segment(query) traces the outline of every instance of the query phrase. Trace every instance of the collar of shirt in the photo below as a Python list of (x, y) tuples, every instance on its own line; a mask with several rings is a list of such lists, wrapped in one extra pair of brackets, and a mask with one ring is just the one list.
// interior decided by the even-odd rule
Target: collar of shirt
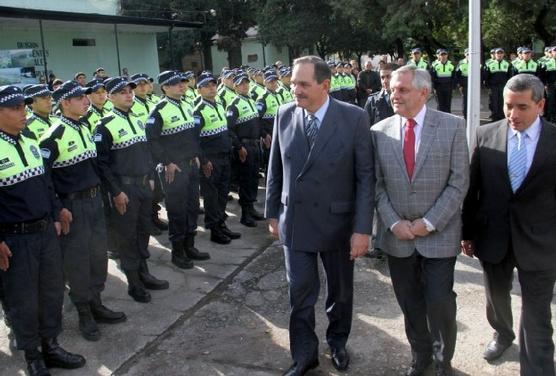
[(81, 124), (80, 122), (66, 117), (62, 115), (61, 117), (60, 115), (60, 120), (65, 124), (73, 128), (77, 131), (80, 132)]
[[(327, 94), (327, 98), (323, 105), (313, 114), (318, 120), (317, 125), (319, 129), (321, 125), (330, 103), (330, 98)], [(305, 110), (304, 111), (304, 117), (307, 118), (309, 114), (309, 112)]]
[(170, 103), (174, 104), (175, 106), (179, 107), (181, 106), (181, 102), (178, 100), (168, 97), (166, 97), (166, 100)]
[(1, 130), (0, 131), (0, 138), (1, 138), (10, 143), (13, 145), (16, 145), (19, 139), (20, 135), (20, 133), (19, 133), (15, 136)]
[[(540, 117), (537, 117), (535, 121), (526, 129), (523, 132), (528, 136), (529, 140), (536, 144), (540, 135), (541, 125)], [(508, 136), (507, 134), (507, 139), (508, 141), (516, 135), (519, 131), (515, 130), (508, 125), (509, 129)]]
[[(427, 109), (426, 105), (424, 105), (417, 115), (412, 119), (414, 119), (416, 123), (414, 129), (415, 131), (417, 128), (421, 129), (424, 123), (424, 121)], [(400, 116), (401, 120), (402, 129), (405, 129), (406, 123), (408, 119), (402, 116)]]

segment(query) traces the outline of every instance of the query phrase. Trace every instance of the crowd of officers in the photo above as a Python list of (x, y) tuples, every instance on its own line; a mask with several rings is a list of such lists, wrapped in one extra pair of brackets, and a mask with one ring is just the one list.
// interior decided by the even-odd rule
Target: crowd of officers
[[(154, 95), (153, 79), (143, 72), (127, 77), (107, 77), (103, 68), (96, 69), (94, 79), (88, 82), (81, 71), (67, 82), (57, 80), (45, 85), (0, 87), (0, 298), (13, 347), (24, 351), (29, 375), (48, 375), (49, 367), (78, 368), (86, 364), (83, 356), (66, 352), (55, 339), (60, 334), (64, 285), (78, 314), (80, 332), (85, 339), (96, 342), (101, 336), (98, 323), (116, 324), (126, 320), (125, 313), (112, 311), (103, 304), (101, 296), (107, 276), (107, 257), (118, 258), (128, 283), (128, 293), (135, 301), (145, 303), (151, 300), (150, 290), (168, 290), (169, 283), (152, 275), (147, 265), (149, 237), (167, 229), (171, 247), (171, 262), (178, 268), (191, 269), (194, 261), (208, 260), (210, 255), (194, 247), (201, 196), (203, 200), (204, 224), (213, 243), (226, 244), (242, 236), (227, 226), (226, 207), (231, 186), (238, 190), (242, 225), (254, 228), (263, 217), (255, 208), (260, 174), (265, 171), (272, 140), (272, 128), (279, 106), (294, 100), (290, 87), (291, 69), (278, 63), (261, 70), (246, 66), (235, 69), (224, 68), (218, 78), (206, 70), (197, 77), (193, 72), (164, 71), (156, 78), (163, 96)], [(544, 116), (555, 121), (556, 69), (556, 47), (547, 47), (542, 58), (534, 62), (530, 48), (520, 48), (514, 61), (505, 61), (503, 48), (496, 48), (482, 67), (482, 81), (489, 88), (492, 120), (502, 119), (502, 90), (507, 80), (517, 73), (533, 73), (544, 81), (548, 100)], [(330, 96), (346, 102), (362, 105), (381, 96), (388, 97), (387, 86), (368, 61), (360, 73), (351, 63), (329, 62), (332, 73)], [(458, 86), (464, 95), (463, 110), (465, 115), (469, 63), (466, 55), (457, 65), (448, 60), (448, 51), (439, 48), (436, 61), (430, 64), (425, 61), (419, 48), (414, 48), (407, 63), (431, 71), (439, 110), (451, 112), (452, 90)], [(157, 217), (163, 199), (168, 215), (168, 225)]]
[[(149, 237), (167, 228), (171, 245), (172, 263), (180, 269), (191, 269), (194, 261), (208, 260), (210, 255), (194, 247), (201, 195), (203, 199), (204, 221), (212, 242), (225, 245), (242, 236), (226, 225), (226, 210), (231, 184), (237, 187), (241, 209), (241, 225), (254, 228), (264, 216), (255, 209), (260, 174), (264, 171), (270, 148), (273, 122), (279, 106), (293, 100), (290, 88), (291, 69), (284, 66), (270, 66), (262, 70), (247, 67), (223, 70), (219, 78), (206, 71), (197, 77), (191, 72), (165, 71), (156, 77), (163, 96), (153, 94), (153, 79), (144, 73), (110, 78), (99, 75), (87, 83), (82, 72), (77, 73), (72, 80), (54, 83), (53, 91), (46, 85), (0, 87), (0, 296), (6, 324), (10, 329), (10, 346), (24, 351), (29, 375), (49, 375), (48, 367), (79, 368), (86, 363), (84, 356), (68, 352), (58, 345), (56, 338), (61, 331), (62, 308), (65, 285), (78, 315), (80, 333), (86, 340), (97, 341), (101, 335), (98, 323), (115, 324), (126, 320), (126, 314), (104, 306), (101, 295), (107, 278), (108, 256), (119, 259), (128, 283), (128, 294), (137, 302), (147, 303), (152, 299), (149, 290), (169, 289), (169, 282), (152, 276), (147, 265)], [(168, 225), (157, 218), (162, 199), (167, 210)]]

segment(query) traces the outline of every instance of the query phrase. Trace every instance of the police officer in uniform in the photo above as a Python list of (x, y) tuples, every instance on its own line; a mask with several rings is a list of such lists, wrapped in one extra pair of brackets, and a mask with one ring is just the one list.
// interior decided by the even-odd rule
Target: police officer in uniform
[(195, 89), (195, 82), (196, 84), (195, 76), (193, 71), (187, 71), (183, 73), (183, 77), (186, 81), (186, 90), (184, 95), (184, 99), (193, 107), (195, 104), (199, 96)]
[(235, 91), (237, 95), (228, 108), (226, 114), (229, 132), (232, 136), (232, 140), (234, 151), (237, 155), (239, 160), (239, 203), (242, 209), (242, 213), (240, 223), (248, 227), (256, 227), (256, 221), (265, 219), (263, 215), (255, 210), (254, 205), (257, 199), (259, 177), (258, 174), (260, 166), (260, 154), (259, 150), (262, 124), (261, 123), (260, 116), (255, 103), (248, 95), (249, 89), (249, 80), (247, 75), (243, 74), (239, 74), (234, 80)]
[(222, 85), (217, 95), (220, 102), (224, 108), (227, 108), (235, 98), (236, 94), (234, 90), (234, 82), (235, 74), (234, 70), (228, 69), (223, 71), (222, 76)]
[(277, 93), (280, 97), (280, 103), (284, 104), (292, 102), (294, 99), (290, 88), (291, 78), (292, 72), (290, 68), (286, 67), (282, 67), (279, 71), (280, 82), (280, 86), (277, 91)]
[(97, 174), (96, 155), (96, 148), (89, 130), (79, 119), (87, 113), (89, 102), (87, 96), (91, 89), (79, 86), (75, 81), (67, 81), (53, 93), (53, 98), (59, 105), (62, 115), (43, 136), (40, 143), (42, 155), (46, 166), (51, 172), (54, 188), (63, 205), (59, 217), (62, 227), (62, 234), (60, 238), (65, 276), (69, 286), (69, 296), (76, 307), (79, 317), (79, 329), (84, 338), (91, 341), (100, 340), (100, 332), (96, 322), (115, 324), (126, 320), (125, 313), (111, 311), (102, 304), (101, 295), (107, 276), (107, 236), (103, 205), (99, 186), (100, 180)]
[(32, 132), (37, 140), (46, 132), (56, 119), (56, 117), (50, 114), (52, 107), (52, 92), (49, 90), (47, 85), (33, 85), (25, 90), (26, 97), (32, 98), (33, 101), (30, 105), (32, 111), (31, 115), (27, 118), (27, 129)]
[(107, 94), (102, 80), (98, 79), (93, 79), (85, 85), (92, 90), (88, 96), (90, 103), (89, 109), (87, 113), (81, 120), (88, 128), (91, 134), (94, 134), (96, 126), (105, 113), (104, 106), (107, 100)]
[(456, 81), (462, 95), (462, 105), (463, 117), (466, 118), (467, 114), (467, 85), (469, 70), (468, 49), (465, 49), (464, 54), (465, 58), (461, 60), (456, 68)]
[(511, 64), (504, 59), (504, 50), (501, 48), (495, 48), (495, 59), (485, 66), (484, 70), (485, 76), (484, 83), (490, 89), (491, 117), (492, 122), (505, 118), (503, 110), (503, 90), (506, 83), (511, 75)]
[(340, 76), (335, 62), (331, 61), (326, 62), (331, 70), (331, 83), (329, 91), (330, 96), (338, 100), (343, 100), (342, 93), (342, 86)]
[(532, 50), (527, 47), (522, 47), (521, 53), (522, 59), (513, 65), (513, 70), (512, 74), (515, 75), (523, 73), (531, 74), (536, 76), (542, 79), (543, 71), (543, 66), (532, 59)]
[(554, 46), (549, 48), (552, 57), (545, 59), (543, 64), (544, 68), (543, 81), (546, 87), (546, 98), (547, 98), (545, 106), (544, 115), (547, 120), (552, 122), (556, 122), (556, 46)]
[(428, 64), (422, 57), (422, 52), (420, 48), (414, 48), (411, 50), (411, 54), (412, 58), (408, 60), (407, 64), (405, 65), (411, 65), (415, 66), (420, 69), (428, 70)]
[(194, 245), (199, 207), (199, 127), (195, 125), (193, 117), (193, 109), (186, 102), (181, 100), (186, 88), (185, 80), (182, 74), (176, 71), (164, 71), (158, 75), (158, 81), (165, 95), (164, 99), (159, 103), (151, 113), (147, 122), (146, 133), (155, 164), (162, 164), (164, 168), (164, 180), (163, 185), (169, 222), (169, 239), (172, 245), (172, 263), (178, 267), (184, 269), (194, 268), (192, 260), (205, 260), (211, 258), (208, 253), (198, 251)]
[(51, 181), (46, 175), (38, 143), (32, 134), (24, 130), (26, 121), (24, 103), (30, 103), (31, 99), (25, 99), (22, 90), (14, 86), (1, 86), (0, 91), (0, 277), (3, 287), (7, 312), (17, 343), (17, 348), (24, 351), (29, 375), (50, 376), (48, 368), (81, 368), (86, 360), (80, 355), (69, 353), (57, 344), (57, 337), (61, 331), (63, 294), (64, 288), (61, 253), (57, 236), (62, 229), (57, 217), (61, 206), (55, 196)]
[(438, 110), (444, 112), (451, 113), (451, 106), (453, 86), (455, 78), (455, 66), (448, 59), (448, 52), (444, 49), (437, 49), (437, 62), (431, 67), (431, 76), (438, 103)]
[(256, 69), (253, 74), (254, 82), (252, 82), (252, 84), (250, 88), (250, 95), (253, 100), (257, 101), (263, 95), (265, 91), (264, 82), (264, 73), (260, 70)]
[(222, 105), (215, 100), (217, 93), (217, 79), (209, 73), (203, 73), (199, 77), (197, 84), (197, 89), (202, 98), (201, 102), (196, 107), (194, 113), (195, 126), (200, 127), (200, 144), (202, 152), (201, 163), (202, 167), (201, 182), (201, 191), (204, 199), (205, 221), (205, 227), (211, 231), (210, 240), (219, 244), (228, 244), (231, 240), (240, 238), (242, 234), (231, 231), (225, 223), (226, 217), (225, 211), (231, 175), (230, 154), (232, 147), (227, 125), (226, 113)]
[(169, 289), (169, 282), (158, 279), (151, 275), (148, 268), (147, 260), (150, 256), (148, 249), (151, 223), (152, 191), (154, 187), (154, 167), (145, 132), (145, 123), (134, 113), (130, 111), (134, 103), (134, 89), (137, 84), (122, 77), (113, 77), (104, 82), (114, 107), (99, 123), (95, 137), (98, 154), (98, 163), (103, 183), (110, 194), (112, 211), (112, 224), (117, 235), (120, 253), (121, 266), (128, 280), (128, 293), (136, 301), (146, 303), (152, 298), (146, 289), (155, 290)]
[(281, 104), (280, 99), (276, 92), (278, 86), (277, 83), (278, 78), (274, 71), (267, 71), (264, 75), (265, 91), (261, 97), (256, 101), (257, 109), (261, 115), (263, 124), (262, 125), (263, 149), (262, 147), (263, 155), (263, 164), (265, 167), (265, 172), (268, 164), (268, 159), (270, 154), (272, 131), (275, 117), (277, 113), (278, 109)]

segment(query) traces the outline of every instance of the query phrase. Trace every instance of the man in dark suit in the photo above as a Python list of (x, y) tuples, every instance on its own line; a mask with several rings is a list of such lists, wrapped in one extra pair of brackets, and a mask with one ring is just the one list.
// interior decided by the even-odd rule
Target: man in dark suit
[(455, 116), (427, 108), (426, 103), (431, 91), (431, 79), (428, 71), (407, 64), (394, 72), (391, 81), (391, 99), (396, 115), (379, 122), (371, 128), (375, 157), (377, 212), (383, 226), (382, 248), (387, 255), (394, 292), (405, 317), (406, 334), (410, 343), (414, 361), (405, 374), (409, 376), (422, 375), (434, 359), (435, 376), (453, 375), (451, 362), (455, 349), (457, 329), (456, 322), (456, 295), (453, 290), (456, 256), (460, 253), (461, 225), (460, 207), (467, 191), (469, 178), (469, 163), (464, 120)]
[(265, 217), (269, 219), (269, 230), (283, 242), (291, 308), (289, 331), (291, 352), (294, 362), (284, 375), (303, 375), (309, 370), (318, 366), (318, 339), (314, 331), (315, 325), (314, 307), (319, 293), (318, 257), (322, 261), (327, 279), (327, 292), (326, 309), (329, 321), (326, 338), (330, 347), (333, 365), (339, 370), (346, 370), (350, 361), (345, 347), (351, 328), (353, 297), (353, 261), (367, 252), (372, 227), (374, 188), (374, 175), (367, 115), (362, 109), (330, 98), (328, 92), (330, 85), (331, 71), (323, 60), (313, 55), (297, 59), (294, 63), (292, 85), (295, 102), (281, 107), (275, 119), (267, 185)]
[(521, 288), (522, 304), (519, 340), (521, 375), (554, 375), (554, 344), (552, 339), (551, 304), (556, 276), (556, 215), (556, 151), (556, 127), (540, 118), (544, 104), (544, 87), (541, 81), (533, 75), (520, 74), (508, 80), (503, 91), (505, 119), (478, 128), (471, 164), (470, 188), (463, 207), (463, 233), (462, 250), (469, 256), (479, 257), (483, 268), (487, 305), (487, 319), (495, 331), (493, 340), (488, 344), (483, 356), (490, 361), (500, 357), (514, 339), (510, 292), (512, 288), (513, 272), (516, 267)]

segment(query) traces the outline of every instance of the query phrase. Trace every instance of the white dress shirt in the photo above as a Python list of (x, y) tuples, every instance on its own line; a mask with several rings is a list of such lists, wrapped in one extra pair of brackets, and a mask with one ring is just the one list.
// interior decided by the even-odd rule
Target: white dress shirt
[[(318, 119), (317, 123), (317, 127), (318, 127), (320, 131), (320, 127), (324, 119), (324, 117), (326, 113), (330, 103), (330, 98), (327, 94), (327, 98), (323, 105), (312, 115)], [(308, 116), (311, 114), (306, 110), (304, 108), (304, 117), (305, 121), (308, 121)]]
[[(531, 166), (538, 142), (540, 134), (541, 128), (541, 122), (538, 116), (535, 121), (524, 131), (522, 136), (525, 143), (526, 150), (527, 154), (526, 167), (526, 174), (527, 174)], [(518, 131), (513, 129), (508, 126), (507, 139), (507, 158), (508, 166), (510, 160), (511, 154), (514, 150), (517, 142), (518, 142), (517, 135)], [(524, 137), (526, 133), (527, 137)]]

